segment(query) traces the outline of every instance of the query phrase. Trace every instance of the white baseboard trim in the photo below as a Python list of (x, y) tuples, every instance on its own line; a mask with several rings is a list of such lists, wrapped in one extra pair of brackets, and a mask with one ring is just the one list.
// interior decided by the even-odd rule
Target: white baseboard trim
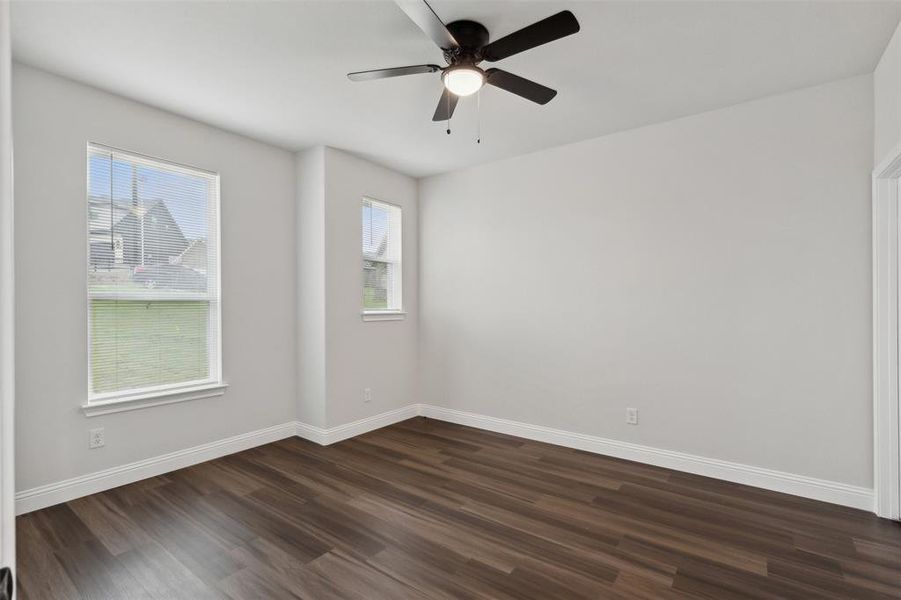
[(874, 511), (874, 490), (866, 488), (763, 468), (667, 450), (425, 404), (414, 404), (331, 428), (323, 428), (296, 421), (286, 423), (156, 457), (26, 490), (16, 494), (16, 514), (22, 514), (224, 456), (295, 435), (321, 445), (330, 445), (416, 416), (420, 416), (633, 461), (870, 511)]
[(295, 429), (295, 436), (302, 438), (320, 445), (326, 445), (325, 439), (326, 440), (328, 431), (327, 429), (297, 421), (294, 423)]
[(426, 417), (600, 454), (756, 487), (869, 511), (874, 511), (874, 490), (866, 488), (758, 467), (598, 437), (430, 405), (419, 405), (419, 414)]
[(414, 404), (382, 413), (345, 424), (330, 428), (322, 428), (300, 422), (296, 422), (296, 436), (303, 438), (321, 445), (328, 445), (378, 429), (420, 415), (420, 405)]
[(296, 435), (297, 423), (292, 421), (186, 449), (34, 488), (18, 492), (15, 503), (17, 516), (29, 512), (176, 470)]
[(419, 404), (404, 407), (331, 428), (322, 428), (296, 421), (286, 423), (163, 455), (25, 490), (17, 493), (15, 505), (17, 515), (23, 514), (137, 481), (290, 437), (297, 436), (321, 445), (328, 445), (414, 417), (419, 414)]

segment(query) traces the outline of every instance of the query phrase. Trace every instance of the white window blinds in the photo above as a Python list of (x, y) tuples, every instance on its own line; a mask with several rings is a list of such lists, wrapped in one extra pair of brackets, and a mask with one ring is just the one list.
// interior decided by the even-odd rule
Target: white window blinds
[(362, 202), (362, 242), (363, 264), (363, 310), (369, 312), (398, 312), (402, 310), (402, 250), (401, 246), (402, 226), (402, 215), (400, 207), (366, 198)]
[(88, 240), (89, 400), (99, 400), (122, 395), (220, 382), (219, 258), (218, 253), (218, 175), (96, 145), (88, 145)]

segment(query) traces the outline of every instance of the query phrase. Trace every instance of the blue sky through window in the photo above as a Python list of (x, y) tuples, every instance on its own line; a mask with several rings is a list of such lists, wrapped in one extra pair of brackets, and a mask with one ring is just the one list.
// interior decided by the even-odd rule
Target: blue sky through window
[(389, 216), (387, 211), (379, 207), (375, 207), (368, 203), (364, 203), (362, 209), (363, 234), (362, 239), (363, 250), (364, 254), (377, 254), (383, 239), (388, 233), (388, 224)]

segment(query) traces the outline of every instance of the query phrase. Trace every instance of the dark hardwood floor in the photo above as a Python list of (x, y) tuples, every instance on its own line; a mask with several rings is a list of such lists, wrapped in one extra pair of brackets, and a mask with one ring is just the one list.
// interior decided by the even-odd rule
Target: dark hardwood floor
[(327, 448), (293, 438), (18, 517), (18, 570), (21, 600), (184, 598), (280, 599), (567, 598), (901, 598), (901, 526), (864, 512), (440, 422), (417, 418)]

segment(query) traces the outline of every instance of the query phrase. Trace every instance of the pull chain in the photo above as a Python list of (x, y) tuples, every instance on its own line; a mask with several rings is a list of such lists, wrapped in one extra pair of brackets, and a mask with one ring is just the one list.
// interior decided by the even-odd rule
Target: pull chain
[(477, 144), (480, 144), (481, 139), (480, 128), (481, 124), (480, 113), (480, 105), (481, 89), (477, 93)]
[(451, 134), (450, 121), (451, 117), (450, 102), (450, 91), (444, 94), (446, 98), (447, 118), (447, 129), (446, 133), (449, 135)]

